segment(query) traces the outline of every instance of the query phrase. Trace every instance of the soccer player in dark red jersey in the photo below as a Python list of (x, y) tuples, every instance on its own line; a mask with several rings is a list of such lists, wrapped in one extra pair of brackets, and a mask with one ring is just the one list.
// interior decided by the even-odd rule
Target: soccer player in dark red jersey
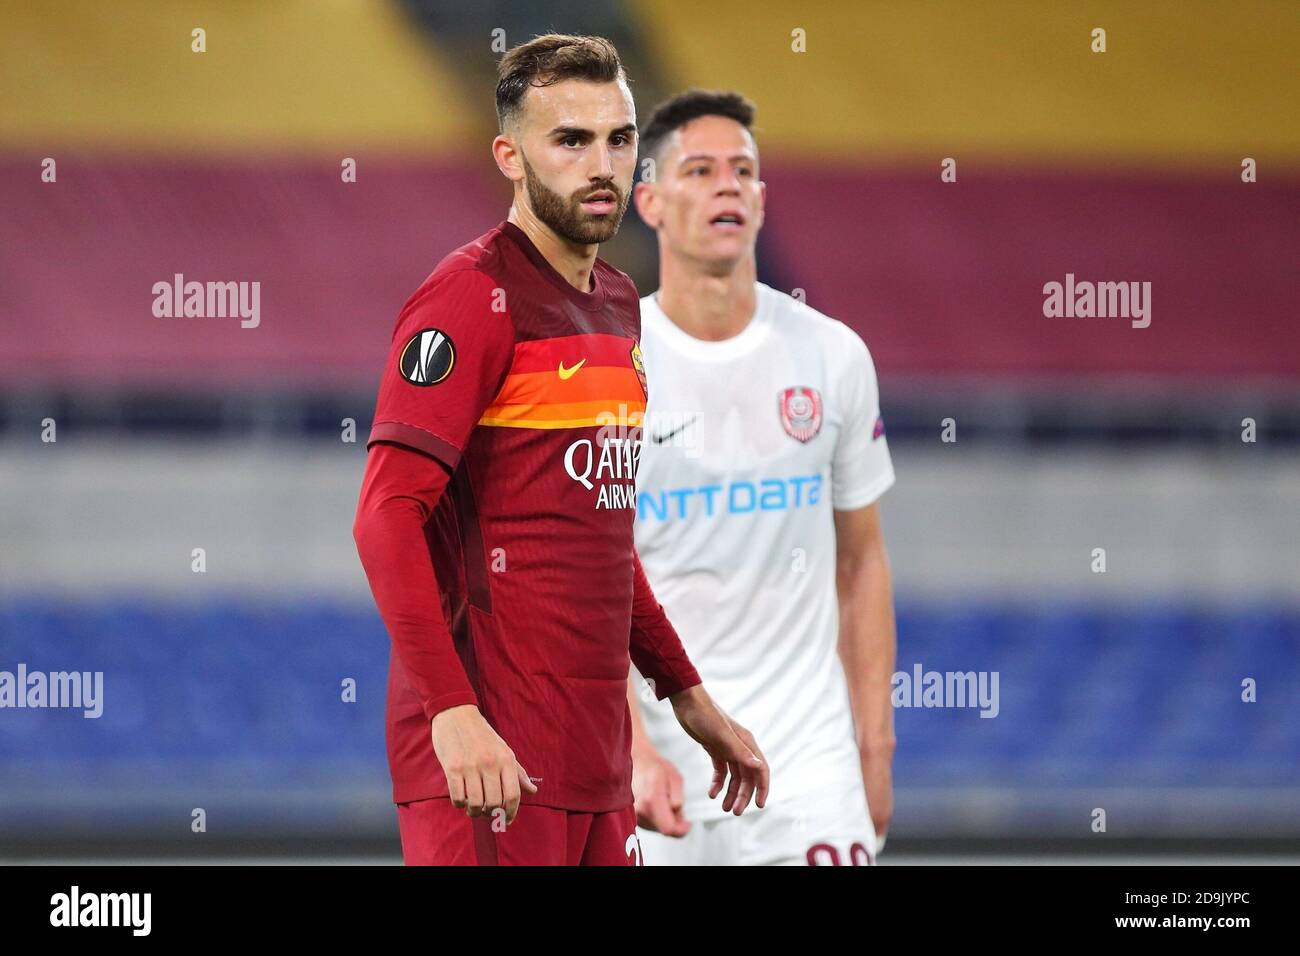
[(636, 112), (616, 51), (601, 38), (548, 35), (513, 48), (501, 59), (496, 97), (500, 134), (492, 144), (496, 164), (515, 187), (508, 220), (444, 258), (400, 312), (380, 388), (354, 530), (358, 552), (392, 641), (387, 708), (387, 743), (404, 856), (407, 864), (640, 864), (631, 786), (630, 723), (625, 692), (630, 660), (671, 704), (683, 729), (708, 752), (715, 770), (709, 793), (733, 814), (766, 802), (768, 769), (754, 738), (712, 702), (651, 590), (634, 550), (635, 482), (647, 388), (639, 351), (639, 300), (631, 280), (596, 257), (599, 243), (615, 235), (629, 200), (636, 161)]

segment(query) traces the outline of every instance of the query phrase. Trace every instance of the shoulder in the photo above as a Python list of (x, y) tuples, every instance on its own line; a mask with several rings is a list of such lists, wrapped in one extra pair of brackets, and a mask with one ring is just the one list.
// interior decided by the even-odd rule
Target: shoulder
[(482, 235), (452, 251), (440, 261), (434, 271), (434, 275), (443, 272), (454, 272), (472, 269), (489, 275), (504, 270), (509, 251), (517, 251), (517, 247), (505, 234), (505, 224), (502, 223)]
[(457, 248), (443, 258), (409, 298), (401, 311), (405, 313), (430, 301), (445, 297), (459, 298), (472, 297), (482, 294), (489, 296), (501, 285), (498, 277), (501, 272), (503, 235), (499, 226), (479, 237)]
[[(504, 326), (511, 324), (508, 310), (504, 306), (506, 299), (499, 294), (500, 282), (483, 270), (471, 267), (440, 268), (426, 279), (404, 305), (398, 317), (399, 328), (413, 316), (428, 315), (431, 311), (436, 311), (439, 323), (449, 324), (462, 317), (473, 317), (477, 320), (495, 315), (499, 316)], [(503, 304), (499, 308), (495, 306), (496, 301)]]
[(608, 295), (634, 307), (638, 306), (639, 295), (632, 278), (599, 257), (595, 260), (594, 269), (597, 274), (598, 279), (605, 287)]
[(774, 322), (785, 331), (814, 341), (830, 356), (851, 358), (867, 352), (866, 344), (858, 332), (841, 320), (832, 317), (810, 306), (801, 300), (761, 283), (756, 283), (759, 298), (765, 298), (769, 301)]
[(865, 385), (869, 393), (878, 389), (878, 380), (873, 359), (866, 343), (860, 334), (845, 322), (830, 316), (791, 296), (760, 284), (759, 294), (773, 297), (774, 320), (785, 336), (811, 347), (820, 357), (826, 372), (828, 388), (831, 394), (853, 396)]
[(395, 335), (412, 324), (430, 323), (444, 329), (472, 322), (483, 324), (482, 332), (492, 337), (514, 336), (513, 323), (502, 290), (500, 263), (499, 228), (457, 249), (442, 259), (404, 304), (398, 315)]
[(492, 258), (462, 247), (443, 259), (407, 300), (399, 312), (393, 331), (393, 339), (409, 337), (415, 330), (439, 331), (460, 341), (492, 342), (504, 349), (516, 339), (513, 319), (508, 308), (501, 280), (491, 266)]

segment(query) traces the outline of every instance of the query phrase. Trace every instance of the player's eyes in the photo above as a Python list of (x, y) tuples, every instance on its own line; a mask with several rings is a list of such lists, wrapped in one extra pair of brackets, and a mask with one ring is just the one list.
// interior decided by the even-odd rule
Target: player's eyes
[(615, 134), (611, 139), (612, 144), (618, 146), (627, 145), (631, 141), (629, 136), (626, 134)]
[(746, 167), (738, 167), (736, 171), (738, 175), (743, 176), (753, 176), (753, 170)]
[(576, 147), (582, 145), (582, 138), (576, 135), (566, 136), (561, 142), (563, 146)]

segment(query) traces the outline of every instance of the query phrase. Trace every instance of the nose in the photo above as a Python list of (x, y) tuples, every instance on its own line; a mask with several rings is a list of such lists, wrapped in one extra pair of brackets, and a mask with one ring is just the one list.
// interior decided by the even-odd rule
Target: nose
[(717, 195), (740, 196), (741, 186), (739, 177), (735, 169), (728, 163), (720, 164), (720, 171), (716, 186)]
[(595, 164), (589, 177), (593, 182), (602, 181), (611, 181), (614, 177), (614, 170), (612, 153), (608, 145), (604, 143), (598, 143), (593, 154)]

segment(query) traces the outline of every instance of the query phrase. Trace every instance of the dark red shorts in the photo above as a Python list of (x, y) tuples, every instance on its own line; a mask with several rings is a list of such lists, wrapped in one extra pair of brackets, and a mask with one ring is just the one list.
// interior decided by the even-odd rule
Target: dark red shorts
[(465, 810), (454, 807), (449, 798), (433, 798), (396, 805), (405, 865), (580, 865), (613, 866), (642, 865), (641, 850), (636, 834), (636, 816), (632, 806), (606, 813), (584, 813), (526, 804), (521, 806), (515, 820), (505, 828), (503, 812), (494, 817), (469, 818)]

